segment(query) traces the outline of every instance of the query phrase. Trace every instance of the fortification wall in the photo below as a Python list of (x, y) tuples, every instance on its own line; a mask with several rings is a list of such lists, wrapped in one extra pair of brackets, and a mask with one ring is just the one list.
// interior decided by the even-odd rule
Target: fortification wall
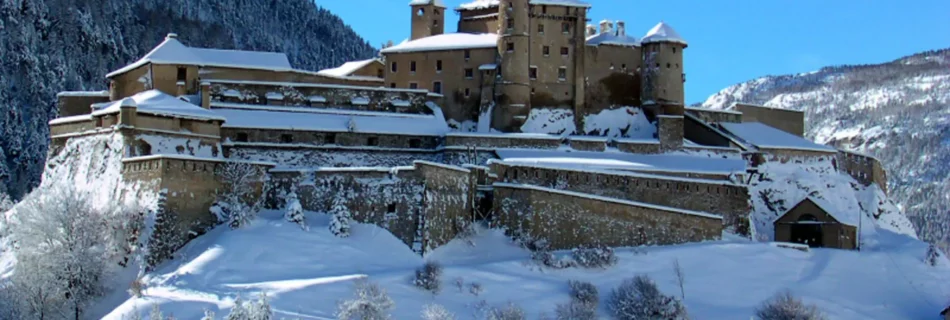
[(741, 123), (744, 115), (740, 112), (727, 110), (720, 110), (686, 107), (686, 112), (708, 123), (716, 123), (720, 122), (733, 123)]
[(837, 170), (848, 174), (861, 183), (867, 186), (873, 183), (878, 185), (886, 194), (888, 190), (887, 185), (887, 173), (880, 161), (876, 158), (870, 156), (848, 151), (839, 150), (835, 158), (835, 162)]
[(448, 133), (445, 138), (445, 145), (453, 147), (477, 147), (481, 149), (506, 148), (556, 149), (562, 145), (561, 138), (556, 136), (527, 134), (518, 136), (514, 134), (504, 135), (482, 134), (454, 133)]
[(211, 100), (218, 105), (233, 103), (255, 105), (288, 106), (323, 109), (344, 107), (348, 110), (386, 112), (417, 114), (432, 114), (433, 112), (426, 106), (426, 102), (430, 101), (428, 93), (424, 90), (394, 89), (389, 88), (345, 86), (328, 84), (315, 84), (280, 82), (245, 81), (223, 80), (211, 80)]
[(605, 197), (650, 203), (663, 206), (695, 211), (706, 212), (723, 216), (724, 229), (748, 236), (750, 207), (748, 190), (745, 186), (725, 181), (676, 177), (648, 174), (577, 170), (553, 167), (517, 165), (495, 161), (490, 164), (493, 172), (504, 182), (526, 184), (568, 191), (587, 193)]
[(108, 90), (103, 92), (62, 92), (57, 95), (57, 107), (59, 111), (58, 117), (67, 117), (79, 115), (90, 114), (91, 112), (91, 105), (97, 103), (110, 102)]
[(95, 121), (91, 118), (87, 118), (87, 119), (79, 121), (70, 122), (53, 124), (50, 125), (50, 133), (51, 137), (55, 137), (61, 135), (78, 133), (95, 129), (96, 125)]
[(415, 166), (421, 175), (424, 185), (423, 205), (424, 209), (424, 237), (423, 247), (426, 253), (449, 242), (473, 220), (473, 205), (475, 197), (475, 185), (474, 174), (468, 169), (428, 162), (416, 161)]
[(436, 136), (421, 136), (386, 134), (378, 134), (347, 132), (323, 132), (288, 130), (279, 130), (224, 127), (222, 131), (222, 137), (236, 143), (249, 143), (263, 145), (269, 144), (275, 147), (292, 147), (296, 145), (332, 147), (350, 147), (373, 148), (433, 150), (440, 146), (443, 138)]
[(494, 183), (495, 206), (499, 223), (513, 233), (516, 237), (534, 240), (541, 239), (547, 240), (552, 249), (559, 250), (594, 245), (619, 246), (664, 245), (719, 239), (723, 225), (721, 218), (717, 216), (619, 200), (592, 196), (586, 194), (522, 185)]
[(809, 150), (785, 149), (760, 148), (760, 151), (764, 153), (765, 160), (770, 162), (791, 163), (796, 163), (819, 162), (830, 161), (837, 157), (837, 152), (831, 150), (827, 151)]

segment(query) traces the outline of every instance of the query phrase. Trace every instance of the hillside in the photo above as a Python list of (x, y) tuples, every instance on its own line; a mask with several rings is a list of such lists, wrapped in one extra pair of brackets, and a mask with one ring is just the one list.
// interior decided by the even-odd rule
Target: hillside
[(0, 69), (0, 134), (0, 194), (8, 193), (17, 199), (38, 184), (43, 169), (49, 137), (47, 122), (56, 115), (55, 98), (57, 92), (67, 90), (102, 90), (107, 88), (105, 74), (139, 58), (160, 42), (167, 33), (175, 31), (188, 46), (286, 52), (295, 67), (312, 70), (338, 65), (345, 61), (374, 56), (375, 50), (336, 16), (307, 0), (241, 0), (229, 1), (199, 0), (194, 1), (176, 0), (35, 0), (35, 1), (0, 1)]
[(898, 203), (913, 223), (921, 240), (938, 243), (946, 250), (950, 244), (950, 142), (950, 48), (913, 55), (882, 64), (828, 67), (815, 72), (794, 75), (770, 76), (753, 80), (724, 89), (701, 104), (705, 108), (723, 109), (738, 101), (760, 104), (767, 106), (806, 111), (806, 136), (820, 143), (831, 143), (852, 150), (873, 155), (883, 162), (888, 171), (889, 198)]

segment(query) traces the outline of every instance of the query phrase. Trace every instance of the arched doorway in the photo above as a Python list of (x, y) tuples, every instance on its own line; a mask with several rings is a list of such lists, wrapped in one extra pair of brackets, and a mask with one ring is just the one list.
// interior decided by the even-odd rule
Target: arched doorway
[(822, 228), (822, 224), (814, 215), (808, 214), (803, 214), (796, 222), (791, 224), (791, 241), (795, 243), (807, 244), (810, 247), (823, 247)]

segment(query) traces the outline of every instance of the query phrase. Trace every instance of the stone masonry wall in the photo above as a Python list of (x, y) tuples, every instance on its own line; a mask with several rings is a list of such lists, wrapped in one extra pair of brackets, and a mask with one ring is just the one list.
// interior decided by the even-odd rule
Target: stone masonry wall
[(626, 201), (593, 197), (583, 194), (529, 186), (495, 183), (494, 188), (498, 221), (516, 237), (531, 240), (543, 239), (548, 241), (552, 249), (561, 250), (593, 245), (620, 246), (665, 245), (719, 239), (723, 225), (720, 217), (710, 215), (685, 213), (675, 209), (667, 209), (650, 205), (642, 205)]
[[(286, 106), (317, 108), (338, 108), (342, 106), (349, 110), (419, 114), (433, 114), (426, 104), (428, 100), (428, 93), (423, 90), (400, 89), (367, 87), (355, 87), (317, 84), (252, 82), (213, 80), (211, 88), (211, 98), (213, 102), (234, 103), (257, 105)], [(366, 103), (354, 103), (361, 98)]]
[(840, 171), (848, 174), (861, 183), (865, 185), (876, 184), (887, 194), (887, 174), (880, 161), (873, 157), (852, 152), (839, 150), (836, 159), (836, 168)]
[(424, 242), (422, 247), (427, 252), (449, 242), (472, 221), (473, 207), (475, 187), (472, 173), (468, 169), (429, 162), (417, 161), (415, 165), (422, 177), (424, 184)]

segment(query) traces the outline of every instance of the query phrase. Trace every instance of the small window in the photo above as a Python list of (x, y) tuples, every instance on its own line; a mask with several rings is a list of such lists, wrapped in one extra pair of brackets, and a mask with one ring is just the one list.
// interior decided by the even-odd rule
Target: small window
[(622, 66), (621, 70), (625, 72), (626, 70), (627, 72), (627, 66), (626, 64), (622, 64)]
[(676, 47), (672, 47), (672, 53), (674, 53), (675, 55), (676, 51)]
[(508, 18), (507, 21), (507, 29), (509, 29), (510, 30), (514, 28), (515, 22), (513, 18)]
[(466, 79), (472, 79), (474, 74), (474, 70), (472, 68), (468, 68), (464, 70), (464, 75)]
[(387, 212), (390, 213), (395, 213), (396, 211), (396, 204), (394, 203), (390, 203), (387, 207)]
[(548, 46), (544, 46), (543, 45), (542, 52), (544, 56), (549, 56), (550, 52), (550, 47)]
[(433, 25), (434, 27), (438, 27), (439, 25), (439, 21), (437, 20), (433, 20)]
[(395, 72), (394, 73), (398, 71), (398, 67), (397, 62), (392, 62), (391, 65), (391, 72)]
[(529, 77), (532, 81), (533, 80), (537, 79), (538, 68), (536, 67), (530, 67), (529, 72)]
[(177, 70), (177, 81), (186, 81), (187, 75), (187, 69), (184, 67), (179, 67)]
[(293, 135), (289, 134), (282, 134), (280, 137), (280, 142), (283, 143), (291, 143), (294, 141), (293, 137), (294, 139)]
[(380, 78), (384, 78), (384, 73), (383, 69), (378, 69), (377, 72), (377, 77)]
[(390, 83), (390, 88), (396, 88), (396, 83), (392, 82), (394, 83)]
[(416, 61), (411, 61), (410, 68), (410, 72), (415, 73), (417, 68)]
[(438, 94), (442, 94), (442, 82), (438, 81), (434, 82), (433, 83), (433, 92)]
[(331, 145), (336, 144), (336, 134), (334, 133), (328, 133), (324, 135), (324, 144), (326, 144)]
[(542, 5), (542, 13), (545, 14), (547, 13), (547, 7), (546, 5)]
[(669, 63), (667, 63), (666, 66), (667, 68), (671, 68), (671, 64)]
[(560, 52), (560, 53), (562, 56), (566, 56), (569, 55), (569, 48), (567, 47), (561, 47)]
[(367, 145), (370, 146), (378, 146), (379, 144), (378, 137), (370, 137), (368, 138), (367, 139)]
[(417, 10), (417, 16), (421, 16), (420, 17), (425, 15), (425, 9), (423, 8), (419, 8), (421, 9)]
[(243, 132), (238, 132), (236, 138), (237, 142), (248, 142), (248, 140), (249, 138), (247, 133)]
[(437, 60), (436, 63), (436, 70), (437, 72), (441, 72), (443, 68), (443, 64), (442, 60)]
[(563, 22), (562, 25), (562, 32), (565, 34), (569, 34), (570, 32), (570, 27), (571, 29), (570, 23), (566, 22)]
[(414, 82), (410, 83), (409, 84), (409, 88), (412, 89), (418, 89), (418, 84)]
[(467, 97), (465, 98), (470, 97), (470, 93), (471, 93), (469, 88), (465, 88), (464, 91), (464, 96)]
[(440, 15), (440, 10), (436, 9), (434, 11), (435, 15)]
[(562, 80), (566, 80), (567, 76), (567, 68), (565, 67), (559, 67), (558, 72), (558, 79), (564, 81)]
[(412, 148), (420, 148), (421, 146), (421, 140), (417, 138), (415, 138), (409, 140), (409, 147)]
[(514, 43), (512, 42), (508, 42), (506, 45), (506, 51), (509, 52), (513, 52), (514, 50)]
[(538, 27), (538, 33), (540, 34), (544, 34), (544, 26), (543, 24), (539, 24)]
[(465, 51), (464, 49), (464, 59), (469, 60), (471, 58), (471, 54), (470, 50), (466, 49)]

